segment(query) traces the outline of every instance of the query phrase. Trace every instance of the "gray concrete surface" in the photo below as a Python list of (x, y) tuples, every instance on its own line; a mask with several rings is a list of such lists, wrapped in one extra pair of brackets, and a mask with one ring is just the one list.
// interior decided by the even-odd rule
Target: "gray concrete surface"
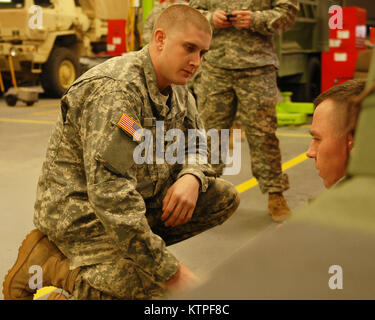
[[(48, 139), (59, 111), (59, 100), (42, 99), (32, 107), (27, 107), (20, 102), (14, 107), (7, 107), (4, 100), (0, 97), (0, 213), (1, 217), (0, 232), (0, 278), (1, 284), (5, 275), (16, 259), (18, 248), (27, 233), (34, 228), (32, 222), (36, 188), (38, 178), (44, 158)], [(209, 275), (212, 270), (247, 243), (266, 230), (277, 228), (278, 224), (273, 223), (267, 212), (267, 196), (262, 194), (257, 186), (241, 193), (241, 204), (236, 213), (224, 224), (178, 244), (171, 246), (170, 250), (184, 263), (189, 267), (203, 280)], [(320, 179), (315, 171), (313, 161), (307, 160), (287, 170), (290, 179), (291, 187), (285, 194), (291, 208), (295, 209), (306, 204), (308, 199), (317, 195), (324, 190)], [(283, 127), (278, 129), (283, 161), (285, 163), (306, 151), (311, 140), (308, 135), (309, 126)], [(241, 173), (236, 176), (227, 176), (226, 179), (237, 185), (252, 178), (247, 142), (242, 144), (242, 166)]]

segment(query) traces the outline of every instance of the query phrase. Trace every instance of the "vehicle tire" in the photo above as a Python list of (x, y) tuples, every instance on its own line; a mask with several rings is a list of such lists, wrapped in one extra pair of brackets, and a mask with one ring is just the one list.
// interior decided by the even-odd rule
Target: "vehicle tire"
[(307, 67), (307, 77), (305, 87), (305, 101), (308, 102), (313, 102), (316, 97), (321, 93), (321, 64), (319, 58), (315, 57), (311, 57), (308, 62)]
[(26, 103), (27, 106), (32, 106), (34, 103), (34, 101), (29, 101), (27, 102)]
[(3, 93), (0, 88), (0, 92), (0, 97), (4, 96), (5, 94), (12, 85), (12, 83), (4, 79), (3, 78), (4, 91)]
[(12, 107), (15, 106), (18, 100), (17, 96), (12, 94), (8, 94), (10, 95), (5, 96), (5, 100), (8, 106)]
[(53, 97), (60, 98), (65, 92), (72, 84), (79, 75), (79, 59), (72, 49), (64, 47), (56, 47), (51, 53), (49, 58), (47, 62), (43, 65), (42, 76), (41, 75), (42, 86), (44, 90), (47, 95)]

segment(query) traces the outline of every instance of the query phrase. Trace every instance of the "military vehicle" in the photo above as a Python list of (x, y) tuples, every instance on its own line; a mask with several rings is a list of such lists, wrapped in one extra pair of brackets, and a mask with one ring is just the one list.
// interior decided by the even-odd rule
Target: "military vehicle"
[(106, 42), (108, 19), (127, 19), (127, 1), (105, 0), (0, 0), (0, 70), (3, 76), (6, 90), (11, 83), (9, 56), (12, 58), (16, 77), (19, 84), (34, 84), (40, 82), (45, 92), (50, 95), (60, 97), (80, 74), (80, 57), (91, 57), (100, 52), (106, 52)]

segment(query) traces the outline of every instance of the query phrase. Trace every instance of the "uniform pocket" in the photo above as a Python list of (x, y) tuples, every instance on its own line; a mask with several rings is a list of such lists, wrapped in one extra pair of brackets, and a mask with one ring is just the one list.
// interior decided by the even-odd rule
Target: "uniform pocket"
[(108, 125), (112, 131), (112, 133), (105, 142), (104, 141), (101, 149), (98, 154), (96, 158), (106, 166), (109, 170), (113, 171), (118, 174), (125, 175), (126, 171), (134, 164), (133, 155), (134, 148), (137, 146), (137, 142), (133, 141), (129, 136), (116, 126), (115, 122), (109, 122)]

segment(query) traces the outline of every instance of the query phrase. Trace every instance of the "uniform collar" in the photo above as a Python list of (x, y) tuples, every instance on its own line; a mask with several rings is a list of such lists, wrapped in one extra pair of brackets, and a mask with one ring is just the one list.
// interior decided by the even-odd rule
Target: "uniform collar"
[[(166, 117), (169, 111), (167, 104), (168, 96), (161, 94), (157, 85), (157, 80), (155, 71), (149, 52), (149, 45), (146, 45), (142, 50), (144, 54), (144, 70), (147, 88), (150, 99), (152, 100), (155, 106), (156, 110), (162, 117)], [(173, 94), (173, 87), (171, 87), (169, 91), (172, 96)]]
[(375, 125), (374, 127), (375, 119), (375, 91), (362, 102), (362, 109), (358, 121), (355, 135), (353, 155), (350, 160), (348, 168), (348, 175), (375, 175), (375, 149), (373, 146), (373, 139), (375, 135)]

